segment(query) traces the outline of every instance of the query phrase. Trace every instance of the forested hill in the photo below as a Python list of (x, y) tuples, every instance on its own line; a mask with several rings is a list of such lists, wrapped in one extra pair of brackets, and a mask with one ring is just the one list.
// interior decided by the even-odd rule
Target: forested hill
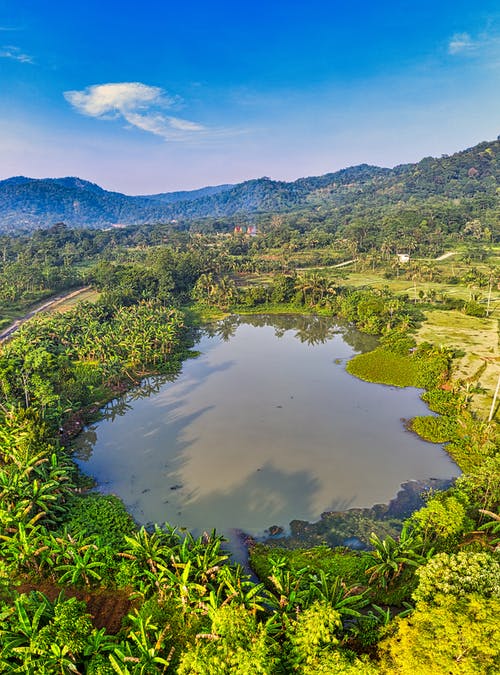
[(181, 191), (165, 193), (161, 193), (153, 195), (147, 195), (146, 198), (150, 200), (170, 204), (176, 203), (182, 201), (190, 201), (221, 193), (235, 187), (231, 184), (222, 184), (224, 185), (210, 186), (189, 191)]
[(145, 196), (131, 196), (107, 191), (92, 183), (78, 178), (38, 179), (15, 177), (0, 182), (0, 232), (26, 231), (50, 226), (61, 221), (72, 227), (107, 227), (119, 225), (164, 222), (179, 219), (232, 216), (237, 214), (287, 211), (296, 208), (327, 206), (346, 207), (414, 203), (434, 197), (453, 199), (484, 198), (489, 208), (496, 208), (500, 199), (500, 140), (483, 143), (458, 153), (440, 158), (426, 158), (417, 163), (397, 166), (393, 169), (381, 168), (364, 164), (317, 177), (302, 178), (293, 182), (275, 181), (264, 177), (233, 185), (222, 185), (198, 190)]

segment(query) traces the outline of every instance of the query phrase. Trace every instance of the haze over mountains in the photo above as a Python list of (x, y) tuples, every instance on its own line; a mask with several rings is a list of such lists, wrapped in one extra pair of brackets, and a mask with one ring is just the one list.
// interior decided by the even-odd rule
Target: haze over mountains
[(286, 211), (299, 208), (319, 208), (331, 206), (348, 206), (361, 201), (394, 204), (420, 201), (433, 195), (453, 199), (466, 199), (483, 194), (491, 207), (496, 207), (500, 199), (500, 141), (483, 142), (462, 152), (439, 158), (426, 158), (417, 163), (397, 166), (391, 169), (363, 164), (320, 176), (304, 178), (291, 182), (277, 181), (264, 177), (237, 184), (207, 187), (196, 190), (140, 196), (131, 196), (105, 190), (93, 183), (76, 177), (36, 179), (19, 176), (0, 181), (0, 232), (25, 232), (40, 228), (48, 228), (58, 221), (73, 227), (105, 228), (122, 225), (152, 223), (207, 217), (230, 217), (237, 214), (253, 214)]

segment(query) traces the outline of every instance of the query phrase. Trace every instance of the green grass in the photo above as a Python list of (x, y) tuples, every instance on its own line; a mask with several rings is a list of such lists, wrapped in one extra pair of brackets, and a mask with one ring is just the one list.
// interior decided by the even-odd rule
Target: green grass
[(382, 348), (378, 348), (373, 351), (355, 356), (347, 365), (347, 371), (351, 374), (366, 381), (401, 387), (417, 386), (419, 371), (419, 364), (406, 355), (402, 355), (387, 351)]
[(214, 307), (208, 307), (202, 304), (195, 303), (188, 306), (183, 306), (182, 309), (186, 317), (186, 321), (188, 325), (194, 325), (198, 326), (203, 324), (221, 320), (228, 316), (231, 313)]
[(248, 307), (241, 305), (235, 307), (234, 312), (243, 315), (278, 314), (317, 315), (321, 315), (332, 316), (332, 311), (326, 308), (310, 307), (288, 303), (289, 304), (281, 303), (274, 304), (272, 303), (255, 305), (254, 307)]
[(365, 571), (371, 564), (367, 557), (355, 551), (339, 551), (326, 546), (320, 546), (308, 549), (289, 549), (269, 547), (263, 544), (256, 544), (250, 551), (250, 561), (252, 568), (261, 580), (265, 581), (270, 574), (270, 566), (269, 559), (285, 559), (289, 568), (296, 572), (305, 567), (316, 570), (321, 570), (331, 573), (343, 579), (346, 583), (364, 585), (368, 581)]
[(59, 312), (66, 311), (73, 308), (77, 304), (82, 301), (91, 302), (96, 302), (100, 295), (98, 291), (91, 289), (85, 290), (72, 297), (57, 303), (52, 307), (47, 310), (50, 312)]

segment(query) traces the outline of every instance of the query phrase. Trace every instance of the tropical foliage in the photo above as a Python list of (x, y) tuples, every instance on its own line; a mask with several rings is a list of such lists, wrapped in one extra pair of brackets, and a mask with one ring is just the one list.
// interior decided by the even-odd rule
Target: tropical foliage
[[(0, 672), (53, 673), (304, 673), (495, 673), (498, 669), (498, 608), (500, 472), (496, 423), (481, 422), (468, 406), (468, 389), (449, 383), (455, 353), (446, 347), (415, 343), (410, 331), (424, 318), (420, 307), (439, 300), (420, 293), (419, 283), (435, 275), (432, 265), (392, 266), (390, 256), (401, 243), (415, 250), (441, 250), (443, 235), (486, 243), (495, 238), (495, 198), (489, 185), (496, 171), (496, 144), (490, 153), (486, 145), (452, 160), (425, 160), (421, 166), (388, 172), (362, 167), (324, 179), (306, 179), (293, 185), (291, 200), (319, 200), (318, 190), (330, 191), (331, 180), (337, 181), (338, 193), (328, 195), (329, 209), (266, 216), (261, 238), (186, 235), (182, 224), (102, 232), (72, 231), (61, 224), (31, 237), (2, 238), (3, 265), (0, 270), (0, 301), (6, 307), (89, 281), (101, 296), (62, 313), (36, 316), (0, 347)], [(214, 532), (196, 537), (166, 524), (138, 528), (116, 497), (95, 494), (72, 462), (69, 441), (104, 404), (151, 373), (174, 373), (192, 345), (193, 318), (201, 311), (238, 309), (257, 312), (271, 308), (306, 313), (299, 339), (321, 342), (332, 334), (326, 317), (336, 314), (382, 340), (378, 349), (351, 362), (350, 371), (374, 381), (423, 387), (428, 404), (438, 415), (415, 420), (412, 427), (433, 440), (449, 440), (448, 450), (465, 472), (448, 491), (426, 495), (426, 504), (391, 533), (373, 531), (366, 551), (322, 548), (290, 551), (256, 546), (250, 557), (258, 579), (232, 562), (222, 538)], [(308, 254), (310, 264), (331, 263), (348, 255), (364, 271), (384, 265), (387, 276), (406, 276), (412, 293), (397, 294), (386, 288), (350, 288), (339, 271), (295, 270), (291, 255)], [(491, 293), (495, 273), (471, 273), (459, 283), (470, 284), (469, 314), (477, 287)], [(426, 219), (413, 205), (394, 209), (383, 186), (396, 190), (399, 200), (419, 194), (426, 205)], [(341, 209), (351, 201), (352, 180), (368, 188), (366, 202), (348, 212)], [(238, 191), (244, 201), (264, 187), (263, 202), (271, 205), (276, 185), (265, 184)], [(221, 220), (193, 224), (197, 230), (229, 230), (234, 223)], [(232, 198), (229, 189), (198, 198), (224, 204)], [(228, 318), (216, 329), (227, 338), (235, 328), (235, 319)], [(429, 180), (440, 183), (440, 197), (429, 198)], [(81, 189), (74, 185), (56, 185), (53, 189)], [(478, 174), (468, 174), (473, 159)], [(289, 202), (282, 184), (282, 205)], [(460, 204), (443, 200), (453, 194)], [(483, 254), (471, 246), (473, 258)], [(479, 305), (489, 314), (491, 303)]]

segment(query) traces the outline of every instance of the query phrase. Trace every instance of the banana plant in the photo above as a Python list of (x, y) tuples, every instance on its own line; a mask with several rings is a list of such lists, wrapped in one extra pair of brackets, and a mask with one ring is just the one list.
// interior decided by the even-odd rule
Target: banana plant
[(153, 673), (165, 673), (171, 661), (173, 654), (173, 649), (166, 651), (163, 647), (169, 629), (168, 625), (161, 630), (154, 624), (150, 616), (144, 617), (137, 614), (128, 616), (133, 621), (133, 626), (126, 639), (109, 655), (109, 659), (114, 669), (118, 675), (149, 675)]
[(329, 575), (323, 570), (319, 570), (319, 572), (308, 575), (307, 581), (311, 588), (311, 599), (321, 601), (326, 603), (334, 609), (338, 611), (340, 615), (355, 617), (361, 616), (360, 610), (367, 605), (369, 601), (365, 597), (367, 591), (358, 592), (359, 588), (354, 586), (349, 588), (342, 579), (335, 575)]
[(70, 557), (69, 561), (55, 567), (55, 572), (64, 572), (59, 578), (59, 583), (68, 583), (76, 585), (83, 583), (88, 586), (94, 581), (101, 581), (103, 577), (99, 574), (98, 570), (105, 567), (105, 563), (101, 560), (95, 559), (95, 553), (100, 549), (94, 544), (89, 544), (73, 549), (68, 549), (67, 553)]
[(130, 536), (125, 536), (127, 547), (121, 556), (136, 562), (140, 569), (149, 571), (153, 575), (158, 575), (159, 563), (164, 563), (170, 551), (168, 544), (173, 535), (172, 530), (170, 533), (166, 533), (156, 526), (153, 533), (149, 533), (144, 526)]
[(479, 531), (485, 532), (491, 537), (488, 542), (490, 547), (495, 551), (500, 548), (500, 515), (488, 510), (484, 509), (478, 509), (481, 513), (491, 518), (491, 520), (483, 524), (479, 527)]
[(15, 569), (22, 571), (33, 571), (40, 573), (45, 561), (46, 556), (48, 549), (46, 531), (43, 527), (35, 523), (42, 517), (43, 513), (39, 513), (26, 524), (19, 522), (17, 528), (11, 527), (8, 528), (9, 534), (4, 534), (0, 535), (0, 539), (3, 543), (2, 548), (2, 554), (5, 561)]
[(426, 558), (418, 553), (415, 549), (422, 549), (421, 539), (413, 534), (405, 524), (398, 540), (388, 536), (382, 540), (373, 532), (370, 538), (370, 543), (375, 549), (368, 554), (374, 564), (365, 573), (370, 575), (369, 584), (377, 581), (384, 589), (400, 575), (404, 568), (409, 566), (417, 567), (425, 562)]
[(82, 675), (82, 671), (77, 666), (74, 656), (67, 645), (61, 645), (57, 643), (53, 643), (44, 653), (37, 656), (33, 664), (34, 670), (27, 672), (35, 672), (40, 675), (49, 675), (56, 673), (63, 675), (72, 675), (70, 674)]
[(34, 592), (29, 596), (20, 596), (14, 600), (12, 605), (0, 613), (0, 664), (2, 661), (12, 664), (17, 663), (26, 656), (30, 656), (34, 654), (33, 646), (42, 627), (47, 624), (53, 615), (53, 607), (49, 600), (42, 593)]
[(211, 590), (207, 601), (210, 607), (214, 609), (233, 602), (251, 611), (254, 615), (258, 612), (264, 612), (268, 598), (268, 594), (264, 592), (265, 586), (263, 583), (254, 583), (248, 575), (244, 574), (242, 567), (239, 565), (234, 566), (226, 565), (221, 568), (217, 578), (217, 586), (216, 590)]
[(169, 593), (173, 591), (174, 597), (177, 597), (181, 604), (184, 612), (196, 607), (200, 610), (203, 598), (207, 595), (207, 586), (196, 581), (196, 568), (192, 574), (193, 567), (192, 562), (193, 561), (189, 560), (185, 563), (180, 563), (173, 561), (171, 564), (173, 570), (168, 567), (162, 567), (161, 572), (161, 587), (165, 581), (170, 585)]
[(275, 610), (278, 615), (285, 615), (295, 613), (297, 609), (308, 605), (312, 596), (312, 591), (310, 587), (304, 585), (303, 581), (308, 571), (307, 566), (296, 571), (292, 571), (288, 569), (286, 559), (282, 558), (270, 559), (271, 569), (271, 573), (268, 577), (271, 586), (268, 603), (271, 609)]

